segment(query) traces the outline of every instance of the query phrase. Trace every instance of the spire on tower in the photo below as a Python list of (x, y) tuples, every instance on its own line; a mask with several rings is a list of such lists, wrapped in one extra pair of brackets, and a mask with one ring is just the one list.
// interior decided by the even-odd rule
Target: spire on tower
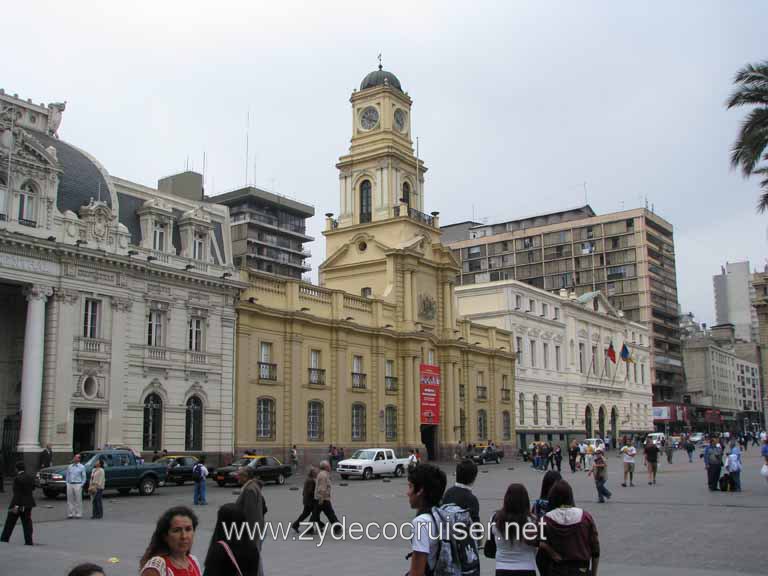
[(379, 66), (378, 64), (378, 69), (381, 70), (383, 69), (382, 62), (382, 55), (380, 52), (378, 55)]

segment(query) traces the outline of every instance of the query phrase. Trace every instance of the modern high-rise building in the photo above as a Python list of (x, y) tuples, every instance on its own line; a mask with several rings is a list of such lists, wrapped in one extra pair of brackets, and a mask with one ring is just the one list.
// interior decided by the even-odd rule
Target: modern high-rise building
[(736, 338), (746, 341), (754, 342), (758, 341), (758, 324), (757, 313), (752, 303), (754, 299), (754, 291), (749, 262), (726, 263), (721, 269), (721, 274), (713, 276), (716, 318), (717, 324), (732, 324), (735, 329)]
[(210, 198), (209, 201), (228, 206), (230, 210), (231, 218), (233, 254), (235, 266), (301, 280), (303, 273), (312, 270), (307, 260), (311, 255), (304, 247), (304, 243), (315, 240), (306, 234), (306, 219), (314, 215), (314, 207), (252, 186), (244, 188)]
[(453, 251), (462, 268), (457, 281), (461, 285), (515, 279), (549, 291), (572, 290), (579, 296), (595, 291), (601, 291), (614, 307), (623, 311), (627, 320), (648, 323), (652, 340), (651, 352), (653, 356), (651, 375), (655, 402), (680, 401), (684, 383), (679, 325), (673, 226), (658, 215), (647, 209), (640, 208), (597, 216), (589, 205), (581, 207), (493, 224), (466, 222), (442, 227), (443, 240)]

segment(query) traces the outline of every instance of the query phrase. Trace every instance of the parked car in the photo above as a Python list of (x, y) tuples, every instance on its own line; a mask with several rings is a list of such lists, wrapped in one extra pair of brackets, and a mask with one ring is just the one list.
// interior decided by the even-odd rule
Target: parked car
[(694, 444), (698, 444), (704, 441), (704, 434), (700, 432), (694, 432), (696, 433), (692, 433), (689, 437), (689, 441), (693, 443)]
[[(170, 455), (159, 458), (155, 463), (166, 465), (168, 473), (167, 482), (169, 484), (174, 483), (178, 485), (182, 485), (186, 482), (194, 481), (193, 472), (193, 467), (199, 461), (198, 457), (186, 455)], [(209, 478), (215, 477), (215, 468), (205, 465), (209, 473)]]
[(393, 449), (373, 448), (368, 448), (355, 451), (351, 458), (340, 461), (336, 469), (342, 479), (346, 479), (353, 475), (366, 480), (383, 475), (392, 475), (396, 477), (401, 477), (407, 469), (409, 463), (408, 458), (397, 458)]
[(472, 459), (478, 464), (485, 464), (489, 462), (494, 462), (499, 464), (504, 455), (504, 451), (496, 447), (491, 447), (485, 444), (479, 444), (475, 446), (475, 450), (472, 455)]
[(666, 444), (666, 435), (661, 432), (656, 432), (650, 433), (646, 436), (646, 443), (648, 438), (652, 439), (653, 444), (660, 447), (663, 439)]
[[(155, 463), (138, 464), (135, 454), (130, 450), (111, 450), (86, 451), (80, 454), (82, 463), (86, 470), (86, 482), (83, 488), (86, 492), (90, 479), (90, 475), (96, 461), (100, 458), (104, 460), (105, 480), (105, 490), (116, 490), (122, 494), (127, 494), (134, 489), (138, 489), (140, 495), (152, 495), (158, 486), (163, 486), (167, 479), (167, 465)], [(66, 494), (66, 485), (65, 476), (68, 465), (45, 468), (39, 471), (36, 480), (46, 498), (55, 498), (60, 494)]]
[(293, 471), (290, 465), (284, 464), (274, 457), (262, 455), (244, 455), (230, 465), (217, 469), (215, 475), (212, 476), (220, 487), (239, 484), (239, 470), (243, 467), (250, 467), (256, 470), (256, 477), (264, 481), (273, 481), (280, 485), (284, 484), (286, 479), (292, 475)]
[(592, 446), (594, 450), (599, 447), (605, 450), (605, 445), (604, 441), (600, 438), (588, 438), (583, 441), (588, 446)]

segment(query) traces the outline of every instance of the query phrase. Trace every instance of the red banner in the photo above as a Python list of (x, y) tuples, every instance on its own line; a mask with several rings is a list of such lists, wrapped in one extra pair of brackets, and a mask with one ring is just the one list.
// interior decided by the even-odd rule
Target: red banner
[(440, 370), (439, 366), (420, 364), (420, 398), (421, 402), (420, 415), (421, 424), (440, 424)]

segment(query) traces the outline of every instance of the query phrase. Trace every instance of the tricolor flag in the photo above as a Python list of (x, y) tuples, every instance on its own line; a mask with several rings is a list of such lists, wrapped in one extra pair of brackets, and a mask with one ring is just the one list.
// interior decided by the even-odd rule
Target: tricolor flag
[(628, 348), (624, 342), (620, 354), (621, 359), (626, 362), (629, 362), (634, 363), (634, 361), (631, 356)]
[(606, 354), (615, 365), (616, 363), (616, 354), (611, 340), (609, 347), (606, 352)]

